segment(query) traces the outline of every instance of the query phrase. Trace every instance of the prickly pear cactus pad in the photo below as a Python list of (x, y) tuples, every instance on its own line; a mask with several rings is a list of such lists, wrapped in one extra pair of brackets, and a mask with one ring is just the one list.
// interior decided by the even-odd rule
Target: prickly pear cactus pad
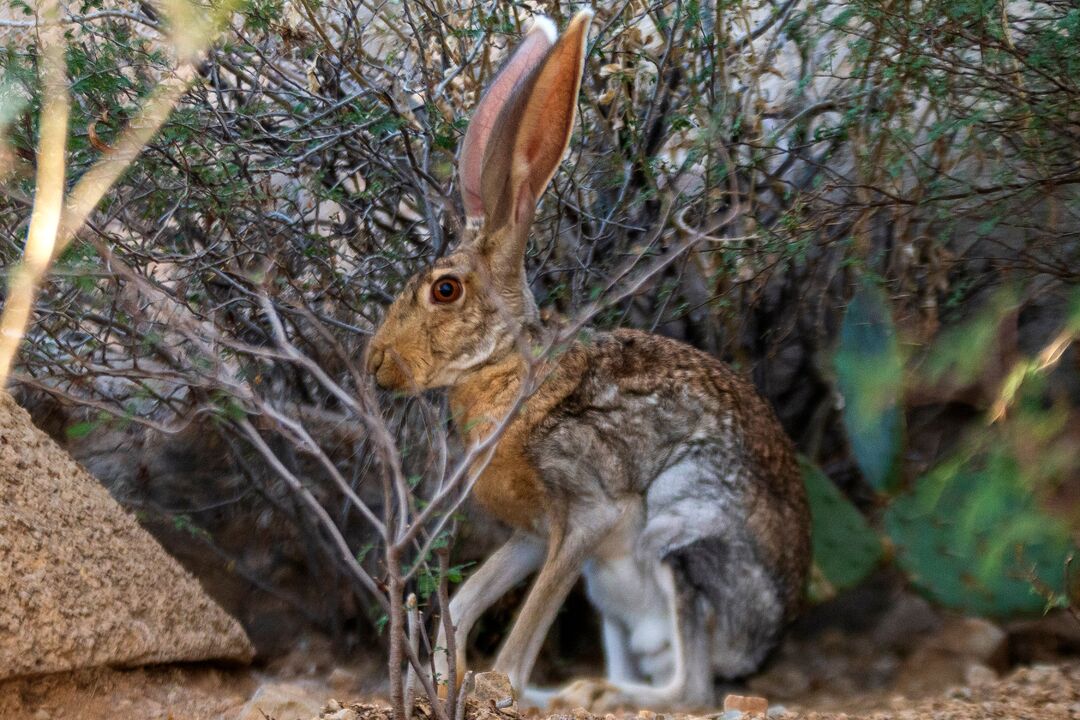
[(877, 534), (862, 515), (820, 469), (803, 458), (801, 464), (811, 510), (813, 556), (816, 570), (830, 586), (822, 595), (828, 596), (833, 591), (852, 587), (862, 580), (878, 563), (882, 554), (881, 544)]
[(884, 516), (886, 529), (897, 549), (897, 561), (918, 588), (939, 603), (968, 612), (999, 616), (1040, 611), (1066, 593), (1066, 561), (1074, 550), (1065, 523), (1047, 514), (1023, 485), (1017, 462), (1005, 452), (997, 451), (980, 462), (960, 460), (945, 464), (918, 482), (913, 492), (895, 499)]

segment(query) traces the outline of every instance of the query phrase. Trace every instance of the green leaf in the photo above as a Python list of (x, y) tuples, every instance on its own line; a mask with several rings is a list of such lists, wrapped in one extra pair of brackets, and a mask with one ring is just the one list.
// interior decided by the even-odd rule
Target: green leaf
[(73, 439), (80, 439), (88, 435), (99, 426), (100, 422), (96, 421), (84, 421), (73, 424), (65, 430), (66, 437)]
[(172, 523), (175, 529), (193, 536), (209, 541), (211, 540), (211, 536), (209, 532), (203, 528), (195, 524), (189, 515), (183, 514), (172, 515)]
[(13, 79), (9, 77), (2, 77), (0, 81), (0, 130), (4, 129), (15, 120), (28, 103), (27, 99), (18, 89)]
[[(944, 330), (934, 342), (921, 369), (922, 381), (930, 385), (946, 381), (955, 386), (962, 386), (976, 381), (983, 372), (987, 361), (992, 360), (997, 352), (995, 345), (1000, 331), (1002, 319), (1016, 309), (1017, 301), (1012, 292), (1005, 290), (995, 296), (989, 306), (963, 322)], [(962, 296), (957, 302), (963, 302)]]
[(355, 556), (357, 563), (362, 564), (369, 553), (375, 546), (375, 544), (369, 541), (358, 549)]
[(838, 389), (844, 400), (843, 419), (855, 458), (865, 478), (875, 489), (882, 490), (889, 485), (894, 474), (901, 438), (902, 418), (899, 403), (902, 385), (902, 362), (896, 337), (883, 292), (875, 285), (864, 278), (848, 307), (841, 326), (839, 346), (834, 358)]
[(865, 518), (818, 467), (805, 458), (800, 458), (812, 519), (812, 546), (814, 563), (833, 589), (839, 590), (854, 586), (866, 577), (878, 564), (882, 555), (882, 548), (878, 536)]

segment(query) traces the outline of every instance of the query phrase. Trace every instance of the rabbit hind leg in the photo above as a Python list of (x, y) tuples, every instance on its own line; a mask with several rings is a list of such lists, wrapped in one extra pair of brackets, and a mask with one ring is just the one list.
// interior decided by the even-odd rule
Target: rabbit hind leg
[(681, 709), (704, 709), (710, 707), (714, 700), (708, 626), (708, 603), (691, 588), (678, 586), (671, 567), (666, 563), (659, 563), (656, 569), (657, 582), (674, 612), (670, 613), (673, 643), (670, 649), (673, 659), (673, 666), (666, 681), (658, 684), (589, 679), (573, 682), (558, 692), (552, 700), (554, 705), (565, 707), (586, 707), (597, 713), (623, 708), (664, 710)]
[(726, 537), (706, 537), (673, 551), (658, 565), (657, 580), (672, 606), (674, 668), (668, 681), (657, 685), (586, 680), (571, 684), (554, 699), (563, 706), (584, 706), (598, 712), (622, 708), (644, 708), (660, 710), (709, 708), (715, 704), (715, 677), (729, 680), (743, 677), (755, 671), (775, 645), (783, 625), (783, 609), (776, 583), (758, 559), (752, 543)]
[(777, 642), (783, 625), (783, 605), (776, 582), (761, 562), (751, 541), (728, 536), (703, 538), (671, 554), (668, 559), (680, 583), (693, 591), (706, 602), (708, 633), (711, 638), (711, 665), (715, 675), (725, 680), (742, 678), (756, 671)]

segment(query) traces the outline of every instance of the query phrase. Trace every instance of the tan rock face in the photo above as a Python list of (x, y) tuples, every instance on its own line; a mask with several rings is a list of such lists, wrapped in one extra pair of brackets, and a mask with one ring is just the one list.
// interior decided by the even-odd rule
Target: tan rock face
[(238, 623), (217, 606), (186, 571), (110, 497), (107, 491), (47, 436), (31, 424), (29, 416), (0, 389), (0, 678), (55, 672), (98, 665), (131, 666), (153, 663), (215, 659), (249, 661), (254, 650)]

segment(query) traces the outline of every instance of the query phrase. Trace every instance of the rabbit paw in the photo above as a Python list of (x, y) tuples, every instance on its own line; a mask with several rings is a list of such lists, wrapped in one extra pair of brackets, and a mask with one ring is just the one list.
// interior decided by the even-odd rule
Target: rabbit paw
[(625, 702), (620, 688), (605, 680), (599, 679), (582, 679), (571, 683), (557, 693), (552, 699), (550, 704), (551, 708), (584, 708), (594, 713), (604, 713), (617, 709)]

